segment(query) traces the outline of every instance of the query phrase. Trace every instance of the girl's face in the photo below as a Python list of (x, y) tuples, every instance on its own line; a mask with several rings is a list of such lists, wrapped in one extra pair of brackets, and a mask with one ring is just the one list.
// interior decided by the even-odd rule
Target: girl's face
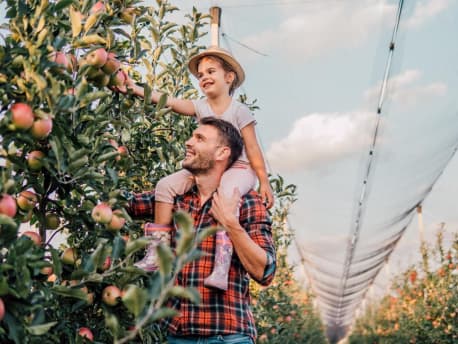
[(198, 66), (198, 71), (197, 78), (198, 76), (199, 85), (203, 93), (207, 96), (211, 97), (218, 96), (224, 94), (229, 94), (230, 87), (234, 79), (235, 75), (233, 72), (226, 72), (223, 68), (220, 62), (210, 57), (204, 57), (200, 62)]

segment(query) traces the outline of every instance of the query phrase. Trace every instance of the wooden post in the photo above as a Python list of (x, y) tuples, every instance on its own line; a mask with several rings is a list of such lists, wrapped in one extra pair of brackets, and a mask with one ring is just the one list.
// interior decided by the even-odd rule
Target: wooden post
[(210, 33), (211, 31), (211, 46), (215, 46), (219, 47), (219, 33), (221, 14), (221, 8), (216, 6), (210, 8), (211, 22)]

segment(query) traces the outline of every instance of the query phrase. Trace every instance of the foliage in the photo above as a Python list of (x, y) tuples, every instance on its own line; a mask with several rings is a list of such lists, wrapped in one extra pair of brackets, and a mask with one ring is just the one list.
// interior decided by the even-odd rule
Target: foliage
[(422, 262), (404, 272), (392, 285), (392, 292), (384, 297), (379, 305), (370, 305), (363, 316), (357, 320), (350, 338), (350, 343), (456, 343), (458, 336), (457, 316), (458, 308), (458, 234), (455, 234), (454, 242), (450, 248), (445, 248), (443, 242), (443, 232), (438, 232), (436, 247), (429, 247), (423, 244), (421, 248)]
[(280, 343), (284, 344), (291, 343), (326, 343), (323, 325), (313, 305), (313, 295), (308, 291), (303, 291), (293, 275), (293, 268), (287, 261), (287, 248), (291, 245), (294, 235), (288, 227), (287, 218), (290, 207), (295, 200), (295, 185), (286, 185), (282, 177), (278, 176), (271, 179), (271, 184), (276, 196), (276, 204), (272, 215), (274, 240), (277, 248), (277, 271), (274, 281), (269, 287), (263, 288), (254, 284), (250, 286), (253, 297), (252, 303), (257, 326), (259, 343)]
[[(156, 105), (135, 97), (112, 92), (107, 86), (116, 75), (100, 74), (100, 68), (88, 66), (86, 57), (100, 47), (113, 54), (122, 64), (123, 71), (144, 84), (147, 95), (152, 88), (183, 98), (197, 97), (185, 67), (187, 59), (201, 48), (197, 43), (207, 17), (194, 10), (186, 16), (184, 25), (172, 22), (167, 18), (178, 9), (165, 0), (157, 0), (153, 7), (142, 6), (138, 0), (116, 0), (101, 2), (90, 0), (5, 0), (7, 24), (1, 27), (6, 34), (0, 48), (0, 194), (18, 198), (21, 191), (28, 190), (36, 193), (37, 201), (30, 211), (19, 209), (14, 217), (0, 214), (0, 297), (4, 301), (6, 312), (0, 328), (0, 343), (73, 343), (83, 341), (76, 334), (80, 327), (90, 327), (97, 342), (123, 342), (123, 336), (137, 337), (133, 342), (152, 342), (159, 331), (152, 323), (171, 313), (162, 306), (170, 293), (196, 299), (192, 291), (170, 289), (174, 274), (192, 255), (193, 247), (181, 257), (163, 257), (173, 269), (147, 275), (131, 265), (147, 242), (138, 223), (132, 221), (126, 211), (127, 203), (123, 190), (150, 190), (158, 179), (176, 169), (183, 155), (183, 142), (190, 134), (193, 124), (189, 119), (174, 115), (160, 102)], [(35, 122), (42, 119), (51, 120), (52, 128), (50, 135), (34, 135), (34, 129), (22, 129), (14, 125), (12, 104), (27, 103), (33, 110)], [(107, 225), (95, 221), (91, 214), (94, 207), (103, 202), (111, 208), (120, 210), (127, 222), (120, 231), (108, 230)], [(102, 290), (110, 285), (129, 290), (123, 300), (112, 307), (102, 301)], [(74, 249), (76, 262), (64, 263), (61, 258), (65, 246), (55, 247), (49, 244), (54, 236), (62, 233), (68, 236), (66, 245)], [(43, 244), (37, 246), (25, 236), (17, 235), (21, 222), (29, 222), (39, 229)], [(42, 151), (41, 167), (32, 166), (27, 162), (31, 151)], [(50, 213), (57, 219), (57, 230), (50, 231), (46, 219)], [(189, 226), (189, 220), (183, 217), (181, 226)], [(65, 61), (59, 61), (57, 56), (65, 57)], [(118, 150), (118, 146), (124, 146), (127, 150)], [(141, 79), (139, 70), (146, 76)]]

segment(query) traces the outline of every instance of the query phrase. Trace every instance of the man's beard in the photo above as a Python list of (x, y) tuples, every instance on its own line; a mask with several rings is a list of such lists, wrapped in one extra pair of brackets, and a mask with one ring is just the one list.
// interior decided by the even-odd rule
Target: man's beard
[(193, 160), (188, 162), (189, 161), (184, 160), (182, 163), (182, 167), (190, 172), (194, 175), (199, 175), (206, 174), (209, 170), (213, 168), (216, 162), (208, 157), (199, 156), (195, 156)]

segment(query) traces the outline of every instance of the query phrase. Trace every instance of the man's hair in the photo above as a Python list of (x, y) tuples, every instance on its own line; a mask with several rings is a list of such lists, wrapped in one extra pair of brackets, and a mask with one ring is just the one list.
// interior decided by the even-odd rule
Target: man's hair
[(205, 117), (200, 120), (200, 125), (207, 125), (212, 126), (217, 129), (220, 139), (221, 143), (229, 147), (231, 152), (228, 162), (227, 169), (240, 157), (243, 149), (243, 140), (240, 133), (238, 131), (230, 122), (220, 119), (213, 117)]

